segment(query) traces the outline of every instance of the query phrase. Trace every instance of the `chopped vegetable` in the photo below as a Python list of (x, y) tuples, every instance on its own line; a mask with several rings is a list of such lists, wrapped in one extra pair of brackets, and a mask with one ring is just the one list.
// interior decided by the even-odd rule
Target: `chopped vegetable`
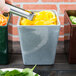
[(35, 69), (36, 65), (31, 69), (29, 68), (23, 69), (23, 71), (26, 75), (27, 73), (27, 76), (33, 76), (33, 70)]
[(38, 76), (38, 74), (35, 74), (35, 76)]
[(56, 25), (57, 23), (57, 18), (54, 12), (50, 11), (42, 11), (40, 12), (35, 12), (35, 15), (32, 21), (29, 20), (25, 18), (21, 18), (20, 23), (20, 25), (36, 25), (34, 26), (39, 25)]
[(70, 21), (71, 19), (72, 24), (76, 24), (76, 17), (74, 16), (70, 16)]
[(36, 65), (31, 69), (29, 68), (22, 69), (24, 70), (21, 72), (17, 70), (8, 71), (2, 72), (4, 71), (0, 70), (0, 76), (40, 76), (37, 74), (33, 75), (33, 70), (35, 69)]
[(20, 73), (18, 70), (12, 70), (14, 71), (10, 71), (5, 74), (5, 76), (14, 76)]
[(0, 26), (5, 26), (6, 25), (8, 21), (8, 17), (3, 16), (5, 15), (0, 14)]

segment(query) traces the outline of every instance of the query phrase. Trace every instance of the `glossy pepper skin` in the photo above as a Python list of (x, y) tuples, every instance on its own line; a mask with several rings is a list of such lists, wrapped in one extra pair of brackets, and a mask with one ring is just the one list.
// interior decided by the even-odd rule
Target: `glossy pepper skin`
[(8, 20), (9, 17), (5, 17), (4, 15), (0, 14), (0, 26), (5, 26), (7, 24)]
[(72, 24), (76, 24), (76, 17), (74, 16), (70, 16), (70, 21), (71, 19)]
[(32, 25), (30, 26), (36, 25), (34, 26), (41, 25), (57, 25), (57, 18), (54, 12), (53, 11), (49, 11), (45, 10), (46, 11), (34, 12), (34, 15), (35, 13), (33, 20), (31, 21), (25, 18), (21, 18), (20, 25), (25, 25), (27, 26)]

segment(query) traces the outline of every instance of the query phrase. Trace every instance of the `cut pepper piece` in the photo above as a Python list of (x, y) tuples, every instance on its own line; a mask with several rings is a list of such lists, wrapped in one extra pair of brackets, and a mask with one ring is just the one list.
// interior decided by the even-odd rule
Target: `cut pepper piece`
[(3, 16), (5, 15), (0, 14), (0, 26), (5, 26), (6, 25), (8, 21), (8, 17)]

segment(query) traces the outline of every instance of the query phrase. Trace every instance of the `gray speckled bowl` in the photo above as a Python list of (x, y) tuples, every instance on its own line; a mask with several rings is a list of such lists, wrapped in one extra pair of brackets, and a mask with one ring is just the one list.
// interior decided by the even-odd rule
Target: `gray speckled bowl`
[(53, 25), (47, 26), (49, 25), (43, 26), (22, 26), (18, 25), (18, 28), (20, 40), (21, 49), (22, 53), (23, 61), (25, 65), (32, 65), (36, 64), (41, 65), (49, 65), (54, 64), (55, 56), (56, 52), (56, 48), (59, 34), (60, 26), (60, 24), (59, 19), (55, 10), (52, 11), (55, 12), (55, 13), (57, 17), (58, 23), (58, 25)]

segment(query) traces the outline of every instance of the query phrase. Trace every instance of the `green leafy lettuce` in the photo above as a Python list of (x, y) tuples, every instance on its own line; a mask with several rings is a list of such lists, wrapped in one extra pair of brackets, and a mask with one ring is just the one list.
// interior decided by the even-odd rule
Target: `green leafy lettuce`
[(0, 76), (40, 76), (37, 74), (33, 75), (33, 70), (35, 69), (36, 65), (31, 69), (29, 68), (22, 69), (24, 70), (21, 72), (17, 70), (8, 71), (4, 71), (4, 73), (1, 69), (0, 72)]

